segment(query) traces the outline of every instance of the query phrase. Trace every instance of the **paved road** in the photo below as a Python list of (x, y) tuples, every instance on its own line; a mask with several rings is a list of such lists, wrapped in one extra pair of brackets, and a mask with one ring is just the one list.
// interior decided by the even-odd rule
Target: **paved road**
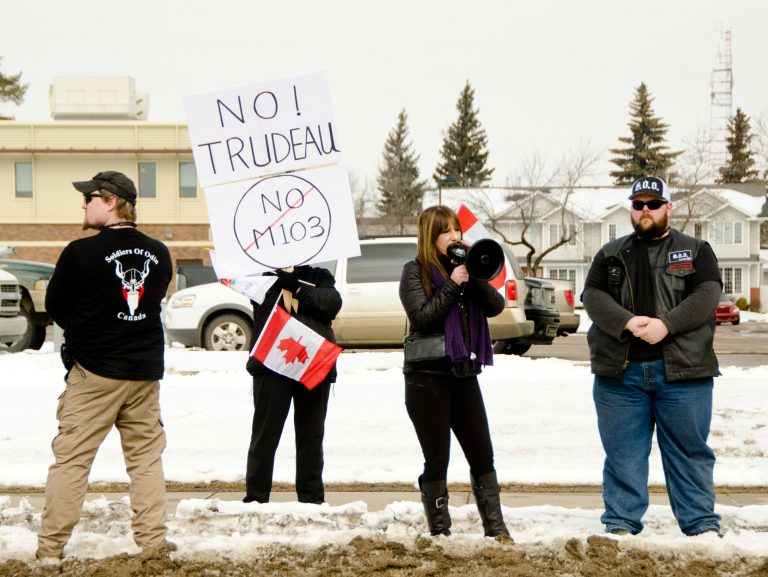
[[(714, 346), (721, 366), (729, 366), (750, 367), (768, 364), (768, 323), (749, 322), (738, 325), (719, 325), (716, 330)], [(585, 333), (577, 333), (568, 336), (556, 338), (552, 345), (534, 345), (524, 356), (532, 358), (554, 357), (568, 360), (588, 362), (589, 354)]]

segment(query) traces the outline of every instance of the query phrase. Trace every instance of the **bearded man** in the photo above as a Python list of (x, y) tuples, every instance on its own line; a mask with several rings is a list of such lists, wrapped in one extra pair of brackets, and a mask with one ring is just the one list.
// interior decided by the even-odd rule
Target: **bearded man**
[(603, 471), (604, 524), (606, 532), (617, 535), (636, 534), (643, 530), (642, 518), (648, 507), (649, 456), (655, 428), (663, 465), (663, 470), (672, 510), (683, 533), (690, 536), (711, 532), (720, 536), (720, 516), (714, 512), (715, 498), (713, 476), (715, 455), (707, 443), (712, 413), (713, 377), (720, 374), (713, 346), (716, 308), (722, 287), (717, 260), (709, 244), (670, 228), (672, 205), (670, 192), (663, 179), (651, 175), (633, 182), (630, 198), (633, 233), (605, 244), (596, 254), (587, 277), (582, 301), (593, 323), (588, 334), (592, 371), (594, 375), (593, 396), (597, 413), (599, 433), (606, 456)]

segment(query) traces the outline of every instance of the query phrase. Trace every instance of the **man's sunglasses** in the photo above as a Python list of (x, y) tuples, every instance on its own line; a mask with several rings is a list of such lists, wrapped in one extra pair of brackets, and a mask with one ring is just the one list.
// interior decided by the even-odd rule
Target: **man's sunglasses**
[(86, 205), (90, 203), (92, 199), (97, 198), (95, 197), (100, 197), (102, 196), (98, 193), (83, 193), (83, 195), (84, 201)]
[(647, 206), (649, 210), (653, 211), (660, 208), (668, 202), (664, 200), (653, 199), (645, 201), (641, 200), (633, 200), (631, 204), (633, 209), (637, 211), (641, 211)]

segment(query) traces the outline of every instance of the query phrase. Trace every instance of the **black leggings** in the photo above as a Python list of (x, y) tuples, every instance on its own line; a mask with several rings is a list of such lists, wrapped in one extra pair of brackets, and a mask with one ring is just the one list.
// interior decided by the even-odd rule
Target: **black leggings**
[(477, 377), (454, 377), (421, 373), (406, 373), (405, 378), (405, 399), (407, 411), (415, 429), (425, 460), (423, 478), (425, 482), (446, 480), (450, 454), (451, 430), (455, 434), (469, 464), (471, 473), (475, 478), (495, 470), (492, 444), (486, 412)]

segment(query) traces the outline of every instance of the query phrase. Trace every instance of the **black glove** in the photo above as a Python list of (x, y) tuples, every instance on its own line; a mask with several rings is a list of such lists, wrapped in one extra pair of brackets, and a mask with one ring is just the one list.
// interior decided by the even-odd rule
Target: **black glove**
[(276, 285), (281, 288), (289, 291), (294, 294), (300, 286), (300, 283), (297, 272), (295, 269), (291, 272), (287, 272), (281, 269), (277, 269), (274, 271), (277, 278)]

